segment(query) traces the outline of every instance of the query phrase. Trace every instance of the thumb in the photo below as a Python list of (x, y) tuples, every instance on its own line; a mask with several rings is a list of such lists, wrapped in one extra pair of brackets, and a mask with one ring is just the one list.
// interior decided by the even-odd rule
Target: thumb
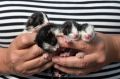
[(34, 39), (35, 41), (36, 33), (25, 33), (23, 34), (22, 34), (17, 37), (16, 38), (13, 42), (15, 43), (12, 43), (16, 45), (14, 46), (18, 49), (22, 49), (27, 48), (35, 44)]

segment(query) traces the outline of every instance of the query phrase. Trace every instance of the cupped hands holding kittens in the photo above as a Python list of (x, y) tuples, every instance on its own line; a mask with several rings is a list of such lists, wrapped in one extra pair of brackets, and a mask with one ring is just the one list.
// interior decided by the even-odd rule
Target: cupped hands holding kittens
[(118, 53), (116, 46), (114, 46), (115, 44), (115, 39), (112, 39), (115, 37), (112, 37), (112, 36), (100, 33), (96, 33), (96, 38), (92, 40), (92, 41), (88, 43), (82, 40), (74, 41), (72, 43), (68, 43), (66, 42), (64, 37), (58, 37), (59, 42), (61, 47), (77, 49), (80, 50), (85, 53), (85, 56), (82, 58), (76, 57), (78, 56), (73, 56), (63, 57), (59, 56), (53, 57), (52, 61), (54, 62), (54, 67), (59, 70), (65, 73), (79, 75), (83, 75), (87, 74), (91, 72), (95, 72), (99, 70), (104, 66), (110, 64), (112, 62), (118, 61)]
[(34, 41), (36, 34), (37, 33), (26, 33), (22, 34), (18, 36), (13, 40), (8, 48), (4, 48), (4, 50), (6, 50), (4, 54), (6, 55), (3, 57), (1, 57), (1, 61), (3, 59), (4, 61), (3, 66), (4, 64), (6, 68), (5, 68), (6, 70), (3, 69), (5, 74), (7, 73), (8, 74), (14, 74), (26, 76), (27, 75), (32, 75), (39, 72), (39, 73), (45, 70), (46, 69), (50, 68), (52, 65), (51, 59), (45, 59), (46, 56), (46, 58), (50, 56), (46, 53), (40, 48), (36, 45)]
[[(38, 72), (43, 71), (48, 68), (50, 68), (53, 64), (55, 68), (65, 73), (72, 74), (81, 75), (86, 74), (100, 70), (103, 66), (108, 64), (114, 61), (117, 61), (119, 55), (114, 42), (112, 41), (115, 41), (112, 36), (94, 32), (94, 28), (93, 26), (84, 24), (80, 26), (76, 22), (68, 21), (62, 26), (66, 27), (64, 32), (64, 29), (63, 32), (64, 36), (63, 34), (62, 36), (58, 34), (59, 32), (58, 30), (54, 29), (50, 29), (50, 32), (48, 30), (48, 34), (43, 34), (38, 32), (38, 38), (35, 38), (37, 39), (42, 41), (41, 43), (38, 41), (39, 42), (35, 42), (35, 40), (36, 39), (30, 36), (35, 33), (34, 32), (32, 33), (31, 32), (26, 35), (28, 36), (18, 36), (11, 44), (9, 48), (11, 58), (10, 58), (13, 67), (16, 72), (24, 74), (33, 74)], [(57, 47), (64, 48), (70, 48), (80, 50), (75, 56), (71, 55), (63, 57), (61, 56), (53, 56), (52, 58), (48, 56), (45, 59), (45, 54), (49, 54), (49, 51), (48, 53), (44, 53), (43, 50), (41, 49), (47, 50), (51, 50), (50, 47), (52, 48), (57, 46), (57, 44), (58, 42), (60, 46)], [(28, 21), (28, 24), (33, 24), (31, 25), (27, 25), (31, 27), (30, 28), (34, 29), (34, 28), (39, 30), (41, 27), (45, 28), (49, 25), (48, 20), (46, 19), (44, 19), (44, 17), (47, 18), (47, 16), (43, 16), (45, 14), (41, 13), (37, 13), (34, 18), (32, 16), (31, 20), (33, 21)], [(55, 35), (53, 35), (53, 39), (52, 37), (51, 40), (53, 40), (54, 36), (56, 38), (58, 39), (56, 43), (52, 46), (51, 47), (52, 43), (50, 40), (50, 38), (47, 40), (40, 39), (42, 38), (40, 37), (42, 34), (42, 37), (48, 35), (48, 37), (55, 32), (58, 36), (58, 37)], [(81, 52), (85, 54), (83, 57), (79, 57), (78, 55), (82, 55), (79, 53)], [(72, 39), (77, 36), (75, 35), (79, 35), (76, 37), (80, 37), (80, 39), (76, 40)], [(37, 15), (38, 20), (34, 22), (32, 19), (36, 18)], [(42, 22), (40, 17), (39, 16), (43, 15), (41, 16), (43, 17)], [(41, 23), (43, 24), (39, 24), (39, 20)], [(50, 60), (48, 59), (47, 61), (47, 58), (51, 58)], [(29, 40), (31, 38), (34, 40)], [(38, 46), (35, 44), (36, 43), (38, 44)], [(13, 46), (17, 46), (17, 48), (15, 47)], [(21, 57), (22, 55), (22, 59), (20, 59)], [(32, 26), (36, 25), (35, 26), (35, 27)], [(46, 26), (46, 27), (42, 27), (45, 26)], [(26, 37), (28, 37), (29, 35), (29, 38)], [(70, 39), (72, 40), (67, 40)], [(22, 40), (24, 41), (19, 41)], [(53, 43), (55, 42), (54, 40)], [(32, 53), (27, 53), (30, 52)], [(33, 65), (36, 64), (38, 65)]]

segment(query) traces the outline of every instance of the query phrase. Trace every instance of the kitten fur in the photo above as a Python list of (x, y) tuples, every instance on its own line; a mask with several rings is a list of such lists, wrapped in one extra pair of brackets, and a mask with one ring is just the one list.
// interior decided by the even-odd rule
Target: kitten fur
[(66, 21), (63, 25), (62, 28), (63, 26), (63, 30), (62, 30), (64, 35), (66, 36), (66, 40), (69, 42), (71, 42), (71, 41), (80, 39), (79, 30), (80, 32), (82, 28), (81, 28), (80, 24), (79, 24), (76, 22), (72, 20), (68, 20), (70, 21)]
[(59, 47), (57, 39), (55, 35), (51, 30), (51, 29), (56, 28), (56, 25), (52, 23), (50, 23), (40, 29), (37, 34), (35, 42), (36, 42), (36, 44), (47, 52), (50, 53), (54, 53), (56, 50), (57, 52), (57, 50)]
[(46, 25), (49, 21), (47, 15), (45, 13), (41, 12), (36, 12), (32, 14), (29, 18), (26, 24), (26, 30), (29, 31), (34, 30), (32, 29), (38, 30), (42, 27)]

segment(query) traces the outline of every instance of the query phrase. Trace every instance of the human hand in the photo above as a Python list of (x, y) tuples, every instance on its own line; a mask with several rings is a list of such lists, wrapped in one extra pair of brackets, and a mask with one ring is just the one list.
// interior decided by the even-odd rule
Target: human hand
[(63, 42), (64, 38), (60, 37), (59, 40), (61, 47), (71, 48), (76, 49), (78, 49), (85, 53), (85, 56), (82, 58), (80, 58), (76, 56), (61, 57), (59, 56), (54, 57), (52, 60), (53, 61), (55, 65), (54, 66), (55, 68), (61, 71), (69, 74), (82, 75), (89, 74), (87, 73), (94, 72), (100, 70), (103, 66), (108, 64), (117, 60), (117, 53), (115, 49), (114, 50), (114, 46), (112, 38), (108, 35), (97, 33), (96, 39), (95, 39), (89, 43), (87, 43), (81, 40), (79, 41), (75, 41), (71, 44), (67, 43), (64, 41)]
[(7, 50), (7, 54), (8, 54), (7, 56), (8, 64), (11, 64), (9, 65), (10, 69), (10, 73), (15, 74), (26, 75), (30, 75), (34, 74), (38, 72), (41, 72), (48, 68), (52, 66), (52, 63), (50, 58), (48, 54), (47, 54), (35, 44), (34, 40), (36, 35), (36, 33), (27, 33), (20, 35), (13, 40), (13, 42), (12, 42)]

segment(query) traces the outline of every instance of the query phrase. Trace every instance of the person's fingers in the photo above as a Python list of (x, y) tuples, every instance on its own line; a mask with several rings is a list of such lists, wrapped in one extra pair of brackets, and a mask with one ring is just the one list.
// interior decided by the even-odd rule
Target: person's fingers
[(45, 64), (44, 65), (39, 67), (40, 71), (38, 72), (41, 72), (49, 68), (53, 65), (53, 62), (49, 62)]
[(65, 37), (57, 37), (59, 43), (61, 47), (64, 47), (69, 48), (70, 47), (66, 41)]
[(26, 71), (26, 72), (23, 73), (26, 75), (31, 75), (39, 73), (47, 69), (53, 65), (53, 63), (51, 62), (49, 62), (44, 65), (34, 69)]
[(74, 41), (71, 45), (70, 44), (71, 48), (82, 50), (84, 52), (88, 52), (86, 53), (90, 52), (88, 53), (93, 52), (94, 52), (93, 49), (94, 51), (96, 47), (94, 46), (97, 46), (93, 44), (95, 43), (87, 43), (81, 40), (79, 41)]
[(18, 49), (22, 49), (27, 48), (35, 44), (34, 39), (35, 41), (36, 33), (24, 33), (26, 34), (22, 34), (17, 37), (16, 38), (14, 42), (15, 43), (15, 47)]
[(65, 57), (54, 57), (52, 60), (54, 63), (62, 66), (76, 68), (85, 68), (92, 67), (97, 65), (97, 59), (98, 61), (96, 54), (92, 53), (94, 54), (86, 55), (85, 54), (84, 58), (80, 58), (75, 56)]
[(54, 67), (59, 70), (63, 72), (68, 74), (72, 74), (79, 75), (79, 76), (89, 74), (87, 73), (98, 71), (96, 70), (101, 69), (97, 67), (87, 68), (82, 69), (78, 68), (70, 68), (58, 65), (55, 65)]
[[(39, 47), (37, 45), (33, 45), (28, 52), (26, 52), (26, 54), (23, 56), (25, 60), (27, 61), (27, 60), (33, 59), (39, 56), (41, 56), (43, 53), (46, 53)], [(25, 55), (27, 55), (25, 56)], [(27, 57), (26, 56), (27, 56)], [(26, 58), (25, 57), (26, 57)]]
[(50, 62), (50, 58), (46, 58), (48, 57), (48, 54), (43, 54), (43, 55), (29, 61), (27, 61), (23, 64), (19, 66), (17, 66), (18, 70), (19, 72), (19, 70), (22, 71), (25, 69), (27, 70), (34, 69), (38, 67), (42, 66), (47, 63)]
[(66, 42), (66, 40), (64, 36), (62, 37), (58, 37), (58, 41), (60, 45), (60, 47), (67, 48), (71, 48), (81, 50), (88, 53), (94, 52), (94, 51), (97, 47), (97, 45), (101, 44), (101, 42), (100, 37), (95, 37), (97, 38), (89, 43), (82, 40), (78, 40), (70, 42), (71, 43)]
[[(26, 61), (36, 58), (39, 56), (40, 56), (45, 52), (36, 45), (33, 45), (33, 46), (27, 49), (19, 50), (19, 52), (15, 52), (17, 57), (17, 59), (21, 60)], [(15, 60), (15, 57), (14, 58)]]
[(81, 50), (85, 52), (88, 52), (89, 49), (89, 53), (91, 50), (91, 53), (93, 48), (94, 50), (94, 47), (92, 43), (87, 43), (82, 40), (76, 41), (72, 41), (74, 42), (68, 43), (66, 42), (64, 37), (60, 37), (59, 36), (58, 41), (60, 45), (60, 47), (66, 48), (70, 48), (77, 49)]

